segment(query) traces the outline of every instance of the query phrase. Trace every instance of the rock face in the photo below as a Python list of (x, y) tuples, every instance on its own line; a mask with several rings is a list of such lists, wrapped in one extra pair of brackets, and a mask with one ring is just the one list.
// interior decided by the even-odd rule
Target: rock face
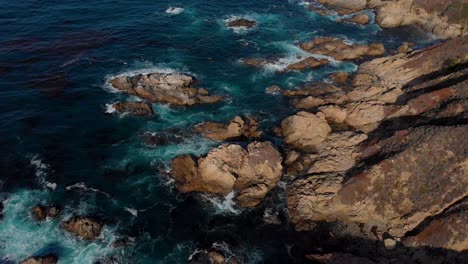
[[(284, 95), (296, 98), (295, 105), (313, 110), (316, 114), (301, 112), (284, 120), (283, 132), (284, 142), (295, 146), (294, 150), (289, 150), (285, 161), (288, 184), (286, 196), (290, 218), (297, 230), (312, 230), (318, 221), (344, 226), (344, 233), (369, 239), (388, 240), (385, 235), (400, 239), (404, 245), (437, 247), (458, 251), (468, 250), (466, 235), (468, 226), (466, 219), (466, 199), (468, 195), (468, 141), (466, 137), (468, 112), (468, 67), (468, 37), (461, 37), (408, 54), (399, 54), (366, 62), (360, 66), (350, 86), (318, 85), (295, 91), (285, 91)], [(329, 127), (316, 137), (311, 136), (316, 122)], [(296, 125), (289, 125), (298, 115), (310, 117), (315, 122), (301, 121)], [(296, 144), (307, 138), (315, 140), (312, 144)], [(306, 145), (314, 145), (310, 150)]]
[(304, 50), (310, 53), (322, 55), (331, 57), (337, 60), (352, 60), (361, 59), (367, 56), (377, 56), (382, 55), (386, 52), (383, 44), (377, 43), (369, 45), (369, 46), (357, 44), (348, 44), (343, 40), (330, 37), (319, 37), (311, 41), (299, 45)]
[(54, 206), (47, 206), (41, 205), (37, 205), (32, 208), (32, 213), (36, 220), (41, 221), (46, 220), (47, 217), (52, 218), (53, 218), (57, 217), (60, 212), (60, 210), (58, 207)]
[(62, 223), (62, 228), (71, 233), (83, 239), (88, 240), (93, 240), (99, 237), (102, 229), (104, 225), (103, 223), (90, 217), (82, 216), (75, 216)]
[(247, 115), (243, 118), (236, 116), (231, 120), (229, 124), (224, 124), (212, 122), (205, 122), (197, 125), (193, 128), (196, 132), (200, 133), (205, 137), (215, 140), (222, 141), (237, 140), (243, 138), (254, 139), (258, 138), (262, 136), (262, 132), (258, 130), (258, 123), (256, 119)]
[(118, 102), (111, 105), (112, 108), (119, 113), (123, 114), (126, 113), (137, 116), (149, 117), (154, 116), (154, 113), (152, 108), (151, 105), (145, 102)]
[(209, 95), (208, 91), (202, 88), (198, 89), (194, 88), (196, 81), (194, 77), (178, 73), (151, 73), (149, 74), (140, 74), (130, 77), (118, 77), (111, 80), (110, 82), (113, 87), (119, 90), (152, 102), (159, 103), (164, 103), (176, 106), (189, 106), (197, 104), (206, 104), (215, 103), (224, 99), (220, 96), (213, 96)]
[(282, 174), (282, 159), (281, 155), (270, 142), (253, 142), (245, 149), (238, 145), (223, 145), (218, 148), (211, 150), (206, 157), (197, 158), (190, 156), (179, 156), (172, 161), (172, 169), (170, 174), (175, 180), (178, 190), (182, 192), (199, 192), (225, 196), (233, 191), (235, 192), (235, 199), (241, 207), (253, 207), (260, 203), (267, 193), (276, 186), (279, 181)]
[(238, 27), (251, 28), (256, 26), (256, 21), (244, 19), (242, 18), (243, 19), (238, 19), (227, 22), (227, 24), (225, 24), (229, 27)]
[(360, 11), (367, 8), (373, 8), (376, 12), (376, 21), (382, 28), (390, 28), (408, 25), (415, 25), (441, 38), (459, 37), (466, 33), (468, 21), (466, 13), (466, 2), (458, 0), (365, 0), (318, 0), (316, 1), (342, 14), (348, 14)]
[(21, 262), (21, 264), (56, 264), (58, 261), (58, 257), (52, 254), (48, 254), (50, 255), (43, 256), (39, 256), (31, 257)]

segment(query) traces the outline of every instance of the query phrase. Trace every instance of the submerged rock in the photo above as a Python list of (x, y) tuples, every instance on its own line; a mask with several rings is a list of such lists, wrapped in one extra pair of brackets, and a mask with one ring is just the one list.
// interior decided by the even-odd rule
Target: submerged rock
[(21, 264), (55, 264), (58, 262), (58, 258), (56, 255), (50, 254), (48, 255), (31, 257), (21, 262)]
[(311, 41), (299, 45), (304, 50), (310, 53), (322, 55), (331, 57), (337, 60), (352, 60), (361, 59), (368, 56), (376, 56), (383, 55), (385, 52), (384, 44), (378, 43), (368, 45), (354, 44), (348, 44), (343, 40), (335, 38), (329, 37), (319, 37)]
[(135, 243), (135, 238), (131, 237), (121, 237), (123, 238), (116, 239), (112, 244), (113, 247), (116, 248), (122, 248), (126, 247)]
[(130, 77), (118, 77), (111, 80), (110, 82), (113, 87), (127, 93), (155, 103), (164, 103), (176, 106), (189, 106), (197, 104), (207, 104), (221, 102), (224, 98), (221, 96), (212, 96), (208, 94), (207, 90), (203, 89), (197, 89), (192, 86), (196, 83), (195, 77), (179, 73), (151, 73), (149, 74), (140, 74)]
[(255, 21), (242, 18), (241, 19), (237, 19), (229, 21), (226, 23), (227, 27), (237, 27), (252, 28), (256, 26), (257, 22)]
[(192, 128), (197, 132), (200, 133), (205, 137), (215, 140), (222, 141), (237, 140), (242, 138), (253, 139), (260, 138), (263, 133), (258, 130), (258, 123), (256, 119), (247, 115), (242, 118), (237, 116), (231, 120), (229, 124), (225, 124), (212, 122), (205, 122), (197, 125)]
[(46, 220), (47, 217), (52, 218), (53, 218), (57, 217), (60, 212), (60, 210), (58, 207), (54, 206), (47, 206), (41, 205), (37, 205), (32, 208), (32, 213), (36, 220), (41, 221)]
[(93, 240), (99, 237), (104, 224), (98, 220), (85, 216), (74, 216), (62, 223), (62, 228), (71, 233), (83, 239), (88, 240)]
[(123, 114), (126, 113), (137, 116), (151, 117), (155, 114), (150, 104), (145, 102), (118, 102), (111, 105), (112, 108), (119, 113)]
[(235, 193), (235, 199), (241, 207), (253, 207), (260, 203), (267, 193), (279, 182), (282, 172), (282, 159), (281, 155), (270, 142), (253, 142), (245, 149), (238, 145), (232, 144), (230, 145), (226, 144), (212, 150), (204, 157), (198, 158), (186, 155), (177, 157), (172, 161), (172, 169), (170, 174), (175, 180), (177, 189), (182, 192), (200, 192), (218, 195), (225, 196), (234, 191)]
[(186, 138), (191, 137), (187, 133), (181, 130), (175, 129), (170, 129), (170, 130), (158, 132), (147, 132), (142, 135), (143, 142), (148, 146), (154, 147), (167, 146), (165, 145), (176, 144), (180, 144), (184, 142)]
[(268, 87), (264, 91), (268, 94), (280, 94), (284, 91), (283, 90), (280, 86), (276, 85), (273, 85)]

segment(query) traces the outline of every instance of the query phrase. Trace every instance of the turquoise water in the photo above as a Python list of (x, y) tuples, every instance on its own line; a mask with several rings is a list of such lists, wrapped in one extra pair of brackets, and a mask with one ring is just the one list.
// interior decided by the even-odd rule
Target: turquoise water
[[(284, 98), (263, 93), (266, 86), (277, 84), (287, 89), (294, 89), (306, 82), (323, 80), (328, 74), (337, 71), (355, 71), (357, 66), (351, 63), (334, 62), (318, 70), (299, 72), (277, 73), (289, 62), (294, 62), (303, 53), (295, 45), (321, 35), (346, 38), (349, 42), (364, 43), (383, 42), (388, 50), (395, 49), (403, 41), (413, 41), (418, 46), (427, 45), (430, 39), (417, 31), (383, 31), (375, 25), (361, 26), (341, 24), (307, 11), (302, 2), (273, 0), (248, 1), (230, 0), (153, 1), (93, 0), (85, 1), (63, 0), (23, 1), (3, 1), (0, 11), (0, 143), (0, 198), (5, 199), (4, 219), (0, 221), (0, 262), (13, 263), (35, 254), (56, 253), (62, 263), (91, 263), (111, 255), (125, 263), (184, 263), (196, 248), (208, 247), (214, 243), (228, 244), (230, 250), (248, 263), (290, 263), (294, 261), (288, 252), (288, 230), (260, 226), (264, 207), (281, 208), (281, 188), (277, 188), (262, 206), (253, 210), (240, 210), (228, 200), (196, 195), (183, 195), (174, 190), (172, 182), (157, 167), (167, 170), (171, 158), (181, 154), (203, 154), (219, 143), (200, 138), (189, 131), (190, 126), (205, 120), (226, 121), (235, 115), (252, 114), (259, 117), (269, 139), (280, 142), (267, 130), (280, 120), (294, 111)], [(155, 71), (176, 71), (193, 74), (212, 94), (228, 95), (228, 100), (220, 104), (187, 108), (173, 108), (163, 105), (153, 105), (158, 116), (152, 119), (106, 114), (106, 104), (121, 100), (135, 100), (124, 94), (116, 93), (106, 83), (111, 77), (123, 74)], [(79, 241), (59, 229), (60, 222), (74, 214), (98, 215), (106, 219), (107, 224), (100, 239), (93, 242)], [(146, 132), (159, 132), (170, 130), (181, 134), (185, 141), (160, 147), (149, 147), (142, 143), (141, 135)], [(36, 203), (57, 204), (64, 209), (59, 218), (38, 224), (31, 218), (30, 210)], [(241, 17), (257, 20), (258, 24), (254, 29), (235, 31), (225, 27), (225, 20)], [(240, 60), (247, 57), (280, 58), (276, 65), (257, 69), (244, 66)], [(128, 248), (115, 249), (110, 245), (114, 239), (126, 235), (136, 237), (136, 243)], [(164, 12), (170, 6), (183, 8), (183, 12), (176, 15)], [(72, 185), (81, 187), (67, 190)]]

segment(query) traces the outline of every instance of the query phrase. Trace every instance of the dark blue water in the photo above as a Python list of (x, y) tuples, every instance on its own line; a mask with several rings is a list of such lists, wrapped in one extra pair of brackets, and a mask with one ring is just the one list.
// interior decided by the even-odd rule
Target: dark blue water
[[(113, 256), (125, 263), (184, 263), (196, 247), (206, 247), (216, 242), (229, 244), (229, 248), (247, 263), (291, 263), (280, 230), (261, 227), (262, 220), (258, 218), (265, 206), (281, 208), (281, 187), (273, 192), (267, 203), (254, 210), (240, 210), (227, 201), (178, 193), (169, 180), (158, 168), (167, 168), (171, 159), (180, 154), (203, 154), (218, 144), (189, 133), (190, 126), (205, 120), (227, 121), (235, 115), (250, 114), (258, 116), (266, 130), (294, 111), (282, 97), (264, 94), (264, 88), (275, 83), (291, 90), (308, 81), (320, 81), (330, 73), (341, 70), (352, 71), (357, 68), (355, 64), (336, 62), (315, 71), (276, 73), (303, 53), (294, 45), (317, 36), (335, 36), (361, 43), (383, 42), (388, 50), (395, 49), (403, 41), (412, 41), (425, 46), (428, 40), (416, 31), (383, 31), (375, 25), (361, 26), (338, 23), (310, 12), (298, 1), (265, 0), (253, 1), (226, 0), (156, 1), (90, 0), (86, 1), (66, 0), (17, 0), (2, 2), (0, 14), (0, 198), (6, 199), (4, 219), (0, 223), (0, 260), (18, 261), (34, 254), (56, 253), (63, 263), (92, 263), (104, 257)], [(215, 94), (227, 95), (230, 99), (220, 104), (187, 108), (172, 108), (162, 105), (153, 105), (159, 117), (148, 119), (106, 114), (106, 105), (119, 100), (135, 100), (127, 95), (112, 92), (105, 80), (120, 74), (169, 70), (189, 73), (198, 77), (200, 84)], [(107, 224), (100, 240), (93, 242), (79, 241), (59, 229), (60, 222), (74, 214), (96, 215), (105, 219)], [(141, 135), (146, 132), (159, 132), (167, 130), (178, 131), (186, 137), (185, 142), (159, 147), (149, 147), (142, 143)], [(59, 219), (51, 220), (38, 225), (28, 213), (36, 203), (57, 204), (65, 209)], [(237, 32), (225, 27), (225, 20), (234, 17), (245, 17), (258, 21), (257, 28)], [(246, 57), (281, 58), (276, 65), (257, 69), (245, 67), (239, 60)], [(137, 237), (136, 243), (128, 248), (114, 249), (111, 245), (114, 239), (126, 235)], [(184, 12), (177, 15), (166, 14), (165, 10), (171, 6), (184, 7)], [(67, 191), (66, 187), (77, 183), (84, 188)]]

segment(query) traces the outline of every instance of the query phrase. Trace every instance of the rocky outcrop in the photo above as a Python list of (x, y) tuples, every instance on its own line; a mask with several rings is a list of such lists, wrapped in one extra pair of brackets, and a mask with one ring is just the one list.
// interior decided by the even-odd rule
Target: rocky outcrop
[(337, 60), (351, 60), (362, 59), (369, 56), (379, 56), (385, 54), (385, 49), (382, 43), (377, 43), (369, 45), (353, 44), (347, 44), (344, 40), (330, 37), (318, 37), (311, 41), (304, 43), (300, 44), (300, 48), (310, 53), (322, 55), (331, 57)]
[(32, 214), (36, 220), (41, 221), (45, 220), (48, 218), (56, 218), (60, 212), (60, 210), (58, 207), (54, 206), (37, 205), (32, 208)]
[[(466, 14), (466, 3), (458, 0), (364, 0), (318, 0), (316, 1), (336, 11), (340, 14), (348, 14), (360, 11), (367, 8), (373, 8), (376, 12), (376, 21), (382, 28), (391, 28), (409, 25), (415, 25), (441, 38), (459, 37), (466, 33), (468, 22), (468, 18)], [(327, 14), (324, 10), (322, 13)]]
[(154, 112), (150, 104), (145, 102), (118, 102), (110, 105), (111, 108), (117, 112), (121, 114), (131, 114), (129, 115), (148, 117), (154, 116)]
[(237, 28), (235, 27), (251, 28), (255, 27), (257, 23), (256, 21), (246, 19), (242, 18), (241, 19), (237, 19), (229, 21), (226, 23), (227, 27), (232, 27)]
[(370, 17), (366, 14), (358, 14), (351, 17), (342, 19), (338, 19), (337, 22), (345, 22), (357, 24), (361, 25), (365, 25), (369, 23), (370, 21)]
[(343, 84), (347, 82), (349, 78), (349, 74), (346, 72), (337, 72), (329, 75), (329, 79), (331, 79), (334, 83), (339, 84)]
[(192, 128), (197, 132), (200, 133), (205, 137), (215, 140), (222, 141), (236, 140), (244, 138), (251, 139), (256, 139), (262, 137), (262, 131), (258, 131), (258, 123), (256, 119), (247, 115), (242, 118), (236, 115), (228, 124), (217, 123), (213, 122), (205, 122), (197, 125)]
[(74, 216), (67, 220), (62, 223), (62, 228), (72, 234), (80, 238), (87, 240), (92, 240), (96, 239), (100, 236), (102, 229), (104, 225), (101, 221), (85, 216)]
[(233, 144), (229, 145), (226, 144), (212, 150), (205, 157), (179, 156), (172, 161), (172, 169), (170, 174), (175, 180), (177, 189), (182, 192), (199, 192), (225, 196), (234, 191), (235, 193), (235, 199), (241, 207), (253, 207), (260, 203), (267, 193), (276, 186), (279, 181), (282, 174), (282, 159), (281, 155), (270, 142), (253, 142), (245, 149), (238, 145)]
[(298, 62), (290, 64), (286, 67), (286, 69), (291, 70), (296, 70), (301, 71), (303, 70), (317, 68), (321, 66), (325, 65), (329, 63), (329, 60), (327, 59), (317, 59), (313, 57), (309, 57)]
[(208, 91), (202, 88), (197, 89), (193, 87), (196, 83), (196, 79), (193, 77), (188, 75), (177, 73), (151, 73), (149, 74), (140, 74), (130, 77), (125, 76), (112, 79), (110, 82), (114, 88), (127, 93), (155, 103), (164, 103), (176, 106), (189, 106), (197, 104), (207, 104), (221, 102), (224, 98), (221, 96), (211, 96)]
[[(303, 112), (297, 113), (309, 117), (316, 122), (303, 121), (286, 129), (282, 126), (284, 142), (292, 145), (285, 160), (287, 178), (289, 182), (286, 195), (290, 218), (298, 230), (312, 230), (319, 221), (344, 226), (341, 233), (385, 241), (388, 249), (394, 248), (400, 239), (404, 245), (413, 247), (426, 246), (461, 251), (467, 249), (465, 211), (468, 186), (468, 139), (463, 136), (468, 130), (468, 78), (468, 67), (468, 37), (462, 37), (407, 54), (403, 53), (366, 62), (360, 66), (350, 86), (337, 86), (326, 84), (310, 86), (300, 90), (283, 92), (285, 96), (296, 98), (295, 105), (313, 110), (315, 114)], [(315, 140), (312, 150), (296, 143), (308, 138)], [(319, 134), (314, 128), (318, 123), (330, 128)], [(284, 120), (287, 124), (292, 120), (297, 119), (296, 114)], [(288, 136), (303, 134), (291, 140)]]
[(48, 255), (31, 257), (21, 262), (21, 264), (55, 264), (58, 262), (58, 258), (56, 255), (50, 254)]

